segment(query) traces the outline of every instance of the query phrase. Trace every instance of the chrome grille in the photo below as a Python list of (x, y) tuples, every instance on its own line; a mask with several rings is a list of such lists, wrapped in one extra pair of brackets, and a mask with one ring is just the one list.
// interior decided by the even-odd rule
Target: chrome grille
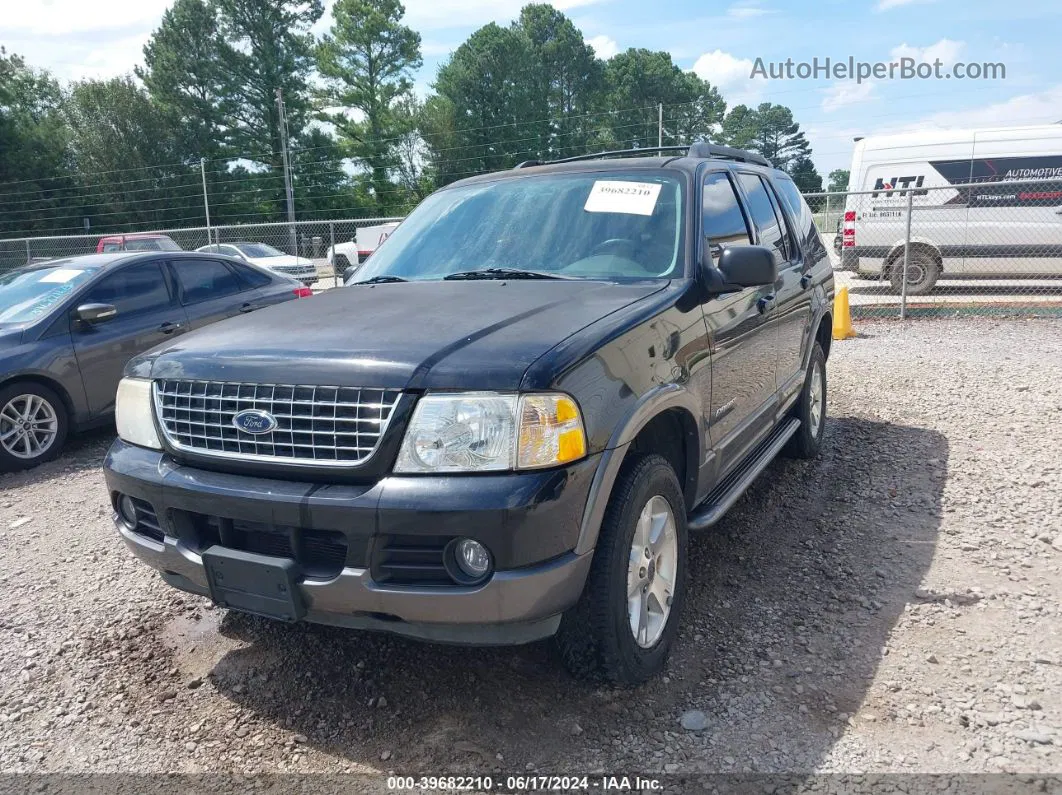
[[(401, 393), (397, 390), (328, 386), (274, 385), (206, 381), (174, 380), (155, 380), (154, 387), (156, 412), (167, 441), (176, 449), (219, 457), (326, 466), (352, 466), (365, 462), (376, 449)], [(237, 428), (232, 422), (236, 414), (249, 409), (267, 412), (276, 419), (276, 428), (266, 433), (252, 434)]]

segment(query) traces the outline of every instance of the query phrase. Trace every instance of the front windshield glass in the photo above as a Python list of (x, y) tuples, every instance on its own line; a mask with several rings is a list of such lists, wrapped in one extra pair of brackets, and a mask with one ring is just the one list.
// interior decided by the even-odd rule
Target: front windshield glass
[(452, 274), (496, 268), (526, 270), (564, 277), (606, 280), (669, 278), (681, 275), (682, 184), (674, 176), (648, 171), (526, 176), (447, 189), (430, 196), (403, 221), (357, 273), (355, 283), (372, 279), (437, 280)]
[(19, 323), (32, 321), (43, 316), (88, 279), (93, 271), (89, 269), (58, 266), (31, 270), (14, 271), (0, 276), (0, 323)]
[(246, 256), (252, 258), (266, 258), (284, 256), (284, 252), (265, 244), (259, 243), (242, 243), (234, 245)]

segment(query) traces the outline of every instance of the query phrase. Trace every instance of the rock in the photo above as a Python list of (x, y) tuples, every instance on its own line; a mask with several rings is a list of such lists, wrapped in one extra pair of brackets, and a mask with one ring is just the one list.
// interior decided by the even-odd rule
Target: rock
[(242, 725), (237, 728), (235, 732), (235, 736), (239, 738), (243, 738), (249, 736), (250, 730), (246, 725)]
[(387, 761), (391, 758), (392, 754), (391, 750), (384, 750), (380, 756), (381, 761)]
[(185, 747), (186, 751), (190, 752), (194, 752), (197, 748), (197, 744), (193, 741), (189, 741), (185, 743)]
[(296, 734), (293, 739), (295, 743), (300, 744), (304, 744), (308, 743), (308, 739), (306, 735), (302, 734)]
[(388, 702), (385, 696), (380, 696), (376, 704), (377, 708), (384, 708), (388, 706)]
[(932, 664), (937, 664), (939, 661), (935, 654), (932, 653), (926, 656), (926, 662)]
[(574, 736), (578, 736), (582, 734), (584, 730), (582, 728), (578, 723), (573, 723), (570, 729), (570, 733)]
[[(17, 519), (8, 526), (8, 530), (14, 530), (24, 526), (32, 521), (32, 517), (22, 517)], [(1060, 540), (1062, 540), (1062, 536), (1060, 536)]]
[(172, 689), (168, 689), (159, 693), (156, 697), (159, 702), (166, 702), (176, 698), (176, 691)]
[(199, 688), (203, 684), (203, 680), (200, 678), (193, 678), (186, 685), (188, 689), (194, 690)]
[(708, 725), (707, 717), (704, 712), (697, 710), (690, 710), (682, 714), (680, 721), (681, 726), (686, 730), (692, 732), (700, 732), (706, 729)]
[(1050, 733), (1040, 730), (1034, 729), (1018, 730), (1012, 735), (1016, 738), (1034, 744), (1048, 745), (1053, 743), (1053, 737)]
[(1062, 535), (1058, 535), (1051, 543), (1052, 547), (1057, 550), (1062, 551)]

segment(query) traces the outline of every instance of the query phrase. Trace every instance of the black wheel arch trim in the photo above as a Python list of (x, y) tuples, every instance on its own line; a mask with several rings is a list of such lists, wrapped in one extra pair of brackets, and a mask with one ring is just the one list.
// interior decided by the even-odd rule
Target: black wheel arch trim
[[(618, 475), (630, 446), (640, 431), (659, 415), (671, 409), (683, 409), (691, 415), (698, 430), (693, 471), (687, 473), (687, 481), (692, 477), (695, 484), (700, 465), (705, 456), (701, 405), (694, 395), (681, 384), (672, 383), (663, 385), (649, 391), (635, 403), (624, 419), (614, 430), (605, 449), (594, 475), (581, 522), (576, 554), (584, 554), (594, 549), (607, 504), (610, 498)], [(689, 492), (684, 482), (684, 491)]]

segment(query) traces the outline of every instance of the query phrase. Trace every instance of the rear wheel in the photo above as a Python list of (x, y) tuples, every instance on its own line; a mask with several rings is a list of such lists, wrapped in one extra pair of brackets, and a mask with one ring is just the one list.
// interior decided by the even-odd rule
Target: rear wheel
[(12, 471), (30, 468), (55, 458), (61, 450), (67, 434), (68, 421), (65, 406), (62, 401), (52, 390), (36, 383), (24, 382), (9, 385), (0, 390), (0, 471)]
[(787, 457), (809, 459), (814, 458), (820, 453), (826, 420), (826, 403), (827, 389), (825, 355), (819, 343), (814, 342), (803, 388), (797, 401), (792, 410), (793, 416), (800, 420), (801, 425), (787, 443), (783, 451)]
[(604, 679), (619, 684), (638, 684), (662, 670), (675, 637), (684, 600), (686, 581), (687, 530), (684, 498), (674, 471), (665, 459), (656, 454), (627, 460), (616, 482), (602, 526), (588, 580), (580, 601), (564, 616), (555, 641), (567, 668), (579, 678)]
[[(907, 286), (906, 291), (908, 295), (924, 295), (929, 293), (933, 288), (940, 274), (940, 266), (936, 259), (927, 252), (918, 250), (909, 252), (907, 268)], [(902, 253), (893, 263), (890, 269), (890, 279), (892, 290), (898, 294), (903, 292), (903, 281), (904, 263)]]

